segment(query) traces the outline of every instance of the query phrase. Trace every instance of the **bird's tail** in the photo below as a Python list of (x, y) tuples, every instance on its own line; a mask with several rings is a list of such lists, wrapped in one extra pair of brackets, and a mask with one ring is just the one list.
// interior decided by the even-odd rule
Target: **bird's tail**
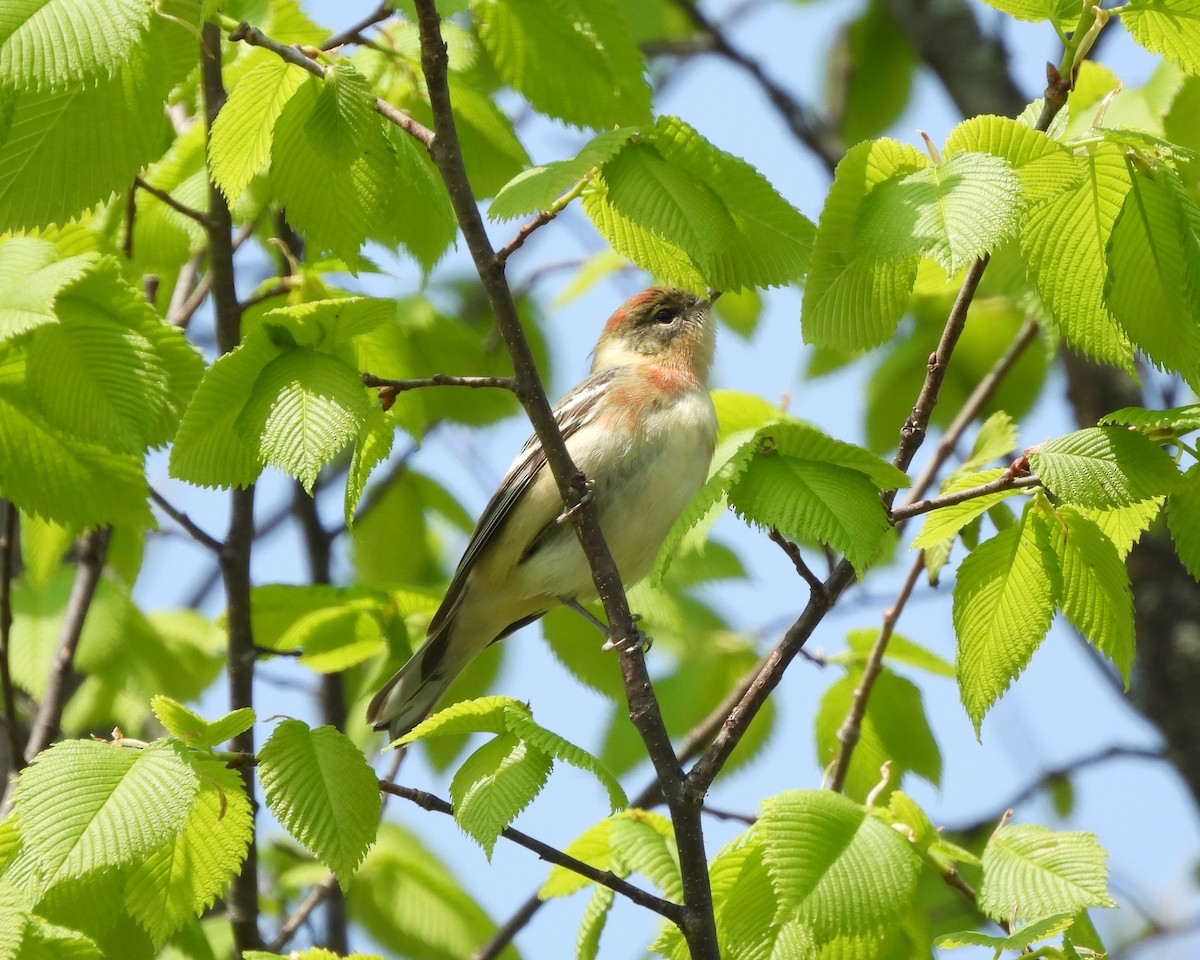
[(387, 728), (389, 736), (393, 740), (407, 733), (431, 714), (436, 704), (459, 671), (447, 662), (450, 630), (441, 630), (427, 641), (384, 685), (371, 701), (367, 714), (368, 721), (377, 730)]

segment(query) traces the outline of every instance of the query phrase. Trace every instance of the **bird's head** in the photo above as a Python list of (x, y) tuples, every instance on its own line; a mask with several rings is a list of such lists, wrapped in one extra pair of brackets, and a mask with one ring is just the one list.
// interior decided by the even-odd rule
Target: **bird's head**
[(677, 287), (653, 287), (633, 296), (611, 315), (595, 348), (592, 372), (623, 366), (635, 366), (649, 363), (673, 366), (689, 371), (702, 383), (706, 382), (713, 357), (715, 341), (714, 327), (710, 315), (711, 301)]

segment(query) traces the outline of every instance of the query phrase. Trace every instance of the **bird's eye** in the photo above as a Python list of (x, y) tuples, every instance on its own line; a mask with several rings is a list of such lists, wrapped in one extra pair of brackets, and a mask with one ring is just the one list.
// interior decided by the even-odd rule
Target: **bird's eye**
[(675, 311), (669, 308), (661, 308), (653, 316), (653, 322), (664, 324), (672, 322), (676, 316)]

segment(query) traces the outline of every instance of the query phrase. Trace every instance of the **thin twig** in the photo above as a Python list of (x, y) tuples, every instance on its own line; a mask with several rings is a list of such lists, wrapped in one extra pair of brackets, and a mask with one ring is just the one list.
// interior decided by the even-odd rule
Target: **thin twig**
[[(598, 869), (522, 832), (509, 827), (500, 836), (535, 853), (542, 860), (572, 871), (625, 897), (637, 905), (648, 909), (678, 925), (683, 922), (684, 908), (679, 904), (666, 900), (628, 882), (610, 871)], [(428, 811), (453, 816), (453, 808), (450, 803), (430, 793), (380, 780), (380, 790), (410, 801)]]
[(760, 63), (744, 54), (731, 45), (721, 29), (702, 12), (694, 0), (675, 0), (675, 4), (694, 24), (711, 38), (713, 51), (741, 67), (756, 81), (796, 138), (809, 147), (831, 173), (846, 150), (840, 137), (827, 121), (802, 104), (787, 90), (768, 76)]
[(332, 35), (321, 46), (322, 50), (328, 51), (349, 42), (363, 42), (362, 31), (387, 19), (395, 12), (388, 2), (383, 2), (375, 10), (356, 23), (340, 32)]
[(974, 487), (945, 494), (933, 498), (907, 503), (890, 511), (893, 523), (901, 523), (913, 517), (945, 507), (951, 506), (994, 493), (1010, 490), (1026, 489), (1041, 486), (1041, 480), (1034, 476), (1018, 476), (1012, 471), (1005, 471), (1001, 476), (990, 482)]
[(516, 380), (512, 377), (490, 376), (460, 376), (437, 374), (430, 377), (400, 380), (381, 378), (364, 371), (361, 376), (363, 384), (369, 388), (386, 388), (397, 393), (414, 389), (445, 386), (454, 386), (472, 388), (496, 388), (516, 392), (518, 388)]
[(776, 528), (772, 528), (768, 534), (769, 538), (781, 548), (791, 561), (798, 574), (805, 580), (811, 591), (824, 591), (824, 583), (814, 574), (805, 561), (798, 546), (782, 535)]
[[(287, 62), (297, 66), (320, 78), (325, 77), (325, 68), (297, 47), (285, 45), (269, 37), (258, 28), (244, 21), (231, 28), (228, 39), (235, 42), (240, 41), (269, 50)], [(415, 138), (429, 149), (435, 140), (433, 132), (400, 109), (377, 96), (374, 102), (376, 112)]]
[(292, 285), (286, 282), (281, 282), (249, 297), (245, 300), (241, 302), (241, 309), (244, 312), (257, 305), (270, 299), (288, 294), (292, 290)]
[(0, 529), (0, 695), (3, 699), (3, 717), (10, 756), (9, 773), (19, 772), (24, 765), (23, 750), (18, 726), (14, 696), (15, 692), (10, 669), (10, 644), (13, 619), (12, 604), (12, 582), (16, 575), (15, 559), (19, 512), (11, 501), (1, 500), (0, 505), (3, 515), (2, 525)]
[(196, 541), (209, 550), (219, 555), (224, 547), (223, 543), (210, 535), (196, 524), (188, 515), (175, 507), (157, 490), (151, 489), (151, 496), (155, 503)]
[(83, 537), (78, 564), (69, 597), (62, 618), (54, 661), (24, 751), (25, 760), (29, 762), (50, 744), (59, 731), (63, 711), (68, 694), (74, 659), (83, 628), (103, 571), (112, 528), (106, 527), (90, 531)]
[(854, 693), (851, 707), (837, 734), (841, 747), (835, 760), (829, 786), (834, 792), (840, 792), (844, 784), (855, 748), (860, 738), (862, 723), (866, 713), (869, 698), (875, 682), (883, 668), (883, 658), (899, 617), (908, 601), (925, 566), (924, 551), (921, 551), (909, 572), (894, 603), (884, 612), (881, 628), (864, 666), (862, 676)]
[(143, 190), (158, 199), (172, 209), (195, 222), (204, 228), (208, 222), (208, 215), (201, 211), (190, 208), (173, 197), (170, 193), (152, 185), (139, 176), (134, 179), (134, 188)]
[(498, 928), (492, 938), (472, 953), (469, 960), (495, 960), (512, 941), (519, 932), (527, 926), (545, 903), (538, 894), (534, 893), (524, 901), (503, 925)]
[(335, 890), (339, 889), (336, 876), (332, 872), (312, 887), (308, 895), (295, 912), (291, 914), (280, 928), (275, 938), (266, 947), (268, 952), (279, 953), (287, 946), (303, 926), (316, 908)]

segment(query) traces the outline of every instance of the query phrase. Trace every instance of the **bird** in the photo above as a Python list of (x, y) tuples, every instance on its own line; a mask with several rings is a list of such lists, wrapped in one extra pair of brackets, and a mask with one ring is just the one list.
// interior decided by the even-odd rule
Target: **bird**
[[(600, 526), (624, 586), (631, 587), (648, 573), (672, 525), (707, 480), (717, 434), (717, 418), (707, 385), (716, 342), (710, 300), (676, 287), (659, 285), (635, 294), (610, 316), (595, 346), (590, 374), (564, 396), (552, 410), (573, 462), (587, 476)], [(428, 625), (426, 642), (380, 689), (368, 705), (367, 720), (377, 730), (386, 729), (393, 740), (407, 733), (430, 715), (452, 681), (485, 648), (563, 604), (577, 609), (596, 596), (590, 568), (572, 524), (564, 522), (562, 498), (536, 435), (526, 442), (482, 512), (441, 603)]]

